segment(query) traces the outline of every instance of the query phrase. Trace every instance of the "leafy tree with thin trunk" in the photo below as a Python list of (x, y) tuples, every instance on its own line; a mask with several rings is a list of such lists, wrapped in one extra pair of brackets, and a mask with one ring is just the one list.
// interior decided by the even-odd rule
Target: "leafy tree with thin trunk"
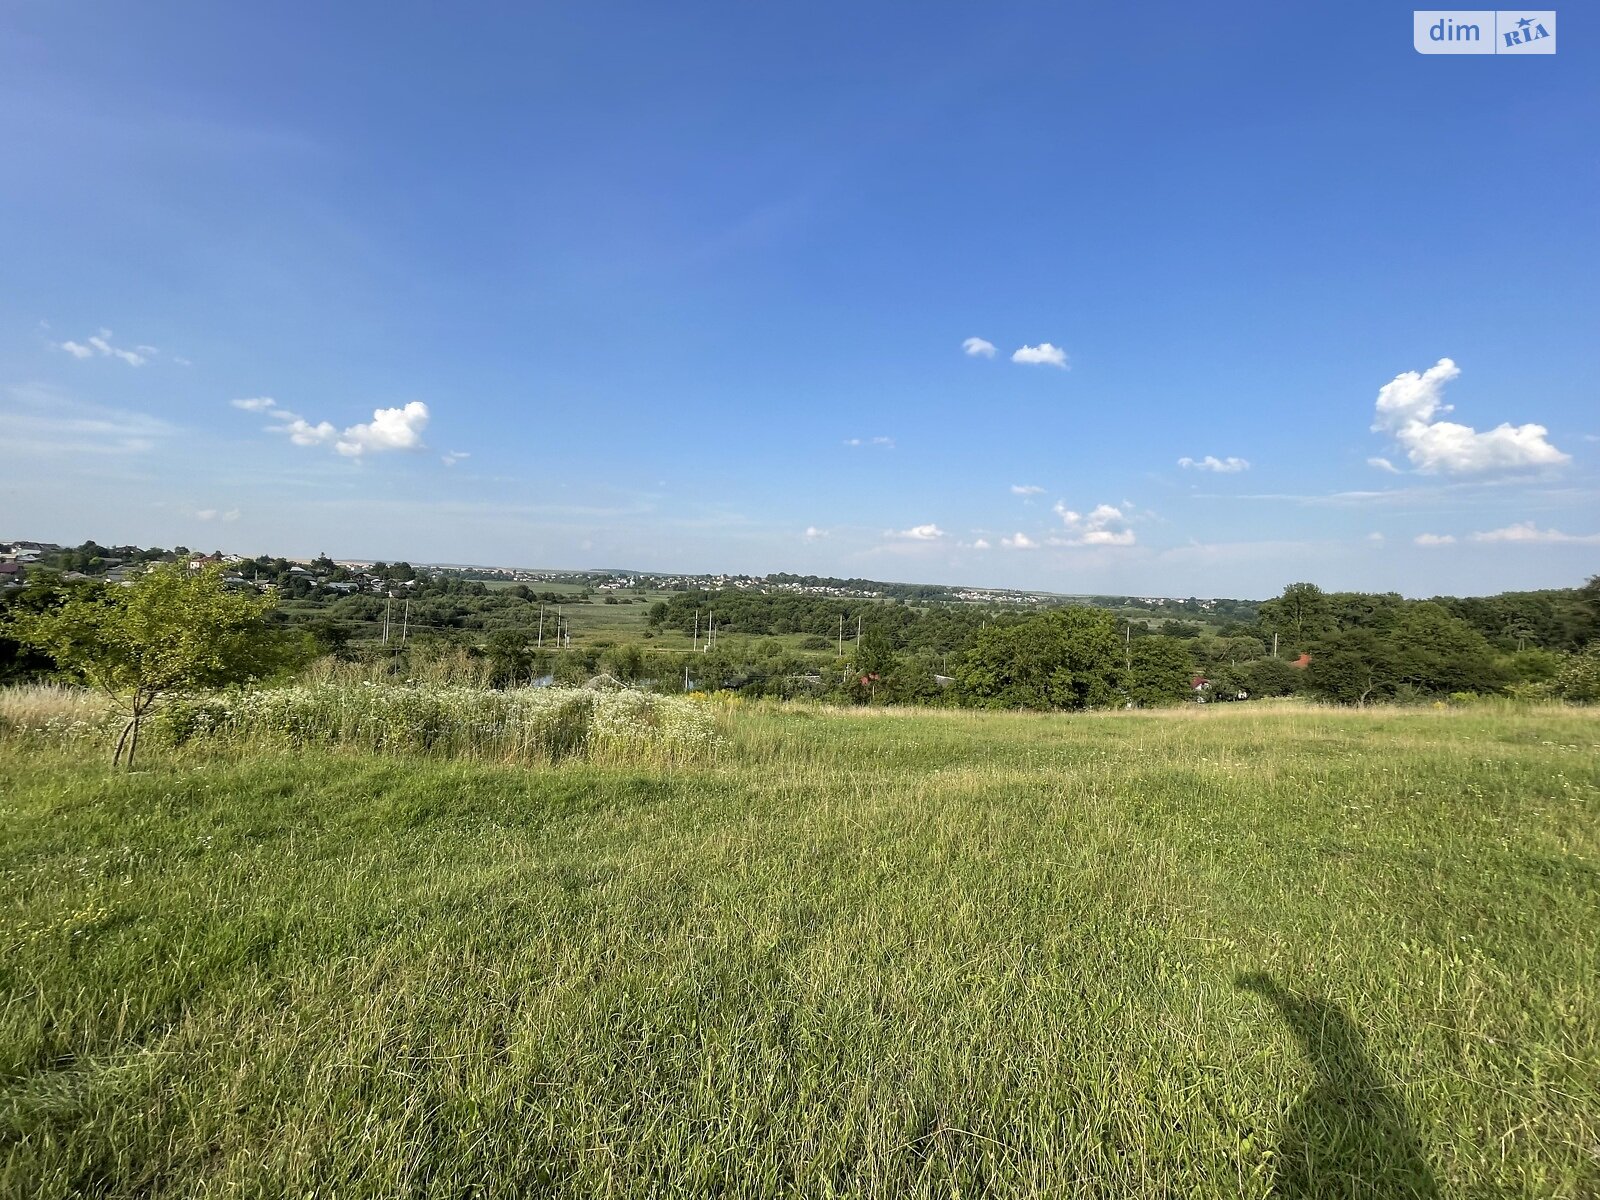
[(116, 743), (112, 764), (133, 765), (143, 721), (163, 697), (178, 691), (218, 687), (261, 678), (291, 665), (306, 652), (306, 638), (288, 637), (266, 625), (273, 600), (229, 590), (222, 582), (220, 568), (192, 571), (184, 564), (165, 564), (150, 570), (129, 585), (78, 590), (59, 606), (43, 612), (18, 614), (10, 623), (8, 635), (51, 656), (60, 668), (109, 695), (128, 717)]

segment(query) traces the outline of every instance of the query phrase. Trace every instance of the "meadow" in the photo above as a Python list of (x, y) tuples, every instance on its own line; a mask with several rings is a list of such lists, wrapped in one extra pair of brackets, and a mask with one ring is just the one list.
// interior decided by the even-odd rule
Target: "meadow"
[(1261, 704), (1069, 716), (708, 704), (717, 742), (702, 755), (649, 762), (572, 756), (529, 765), (362, 748), (204, 739), (152, 750), (141, 771), (117, 775), (86, 742), (0, 733), (0, 1195), (36, 1197), (1597, 1196), (1600, 1180), (1600, 715), (1580, 709), (1503, 705), (1357, 711)]

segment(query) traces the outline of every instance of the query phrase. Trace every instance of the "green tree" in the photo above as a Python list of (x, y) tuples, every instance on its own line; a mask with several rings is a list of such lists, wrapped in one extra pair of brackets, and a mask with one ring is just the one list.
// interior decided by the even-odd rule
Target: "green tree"
[(1280, 597), (1263, 603), (1260, 607), (1260, 623), (1269, 634), (1276, 633), (1298, 651), (1306, 648), (1307, 643), (1334, 627), (1329, 597), (1316, 585), (1305, 581), (1287, 585)]
[(1137, 640), (1128, 647), (1128, 667), (1127, 690), (1129, 698), (1142, 707), (1153, 707), (1191, 699), (1194, 664), (1187, 646), (1182, 641), (1169, 637), (1157, 636)]
[(1331, 636), (1320, 643), (1306, 671), (1307, 687), (1314, 693), (1337, 702), (1362, 706), (1371, 701), (1385, 699), (1394, 695), (1400, 681), (1390, 641), (1375, 631), (1367, 629), (1350, 629)]
[(1600, 642), (1592, 644), (1580, 653), (1571, 655), (1548, 686), (1551, 694), (1561, 699), (1575, 703), (1600, 703)]
[(11, 636), (50, 655), (60, 667), (106, 693), (129, 716), (114, 749), (113, 763), (133, 764), (143, 720), (165, 695), (180, 690), (223, 686), (269, 675), (306, 654), (305, 638), (290, 638), (269, 628), (266, 619), (272, 600), (244, 595), (223, 587), (220, 567), (193, 573), (180, 564), (155, 567), (129, 586), (78, 590), (59, 606), (43, 612), (20, 614), (11, 621)]
[(954, 673), (961, 697), (969, 703), (991, 708), (1080, 709), (1120, 704), (1126, 670), (1114, 615), (1103, 610), (1075, 607), (1052, 610), (1012, 625), (992, 626), (982, 630)]

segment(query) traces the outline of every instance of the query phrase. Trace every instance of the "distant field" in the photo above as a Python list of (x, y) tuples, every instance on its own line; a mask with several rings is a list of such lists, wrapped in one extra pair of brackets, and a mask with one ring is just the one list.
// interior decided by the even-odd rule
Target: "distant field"
[(728, 707), (719, 762), (669, 773), (578, 765), (535, 770), (327, 754), (150, 762), (147, 773), (116, 777), (82, 753), (0, 741), (0, 1195), (21, 1197), (1412, 1196), (1574, 1197), (1600, 1195), (1600, 716), (1586, 711), (1499, 707), (1362, 713), (1244, 705), (1098, 717)]

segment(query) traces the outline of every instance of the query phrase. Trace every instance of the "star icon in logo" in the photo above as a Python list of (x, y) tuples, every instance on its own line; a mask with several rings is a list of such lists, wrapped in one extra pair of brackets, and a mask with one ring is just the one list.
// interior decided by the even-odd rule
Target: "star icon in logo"
[(1530, 18), (1524, 17), (1517, 22), (1519, 27), (1525, 30), (1530, 25), (1534, 23)]

